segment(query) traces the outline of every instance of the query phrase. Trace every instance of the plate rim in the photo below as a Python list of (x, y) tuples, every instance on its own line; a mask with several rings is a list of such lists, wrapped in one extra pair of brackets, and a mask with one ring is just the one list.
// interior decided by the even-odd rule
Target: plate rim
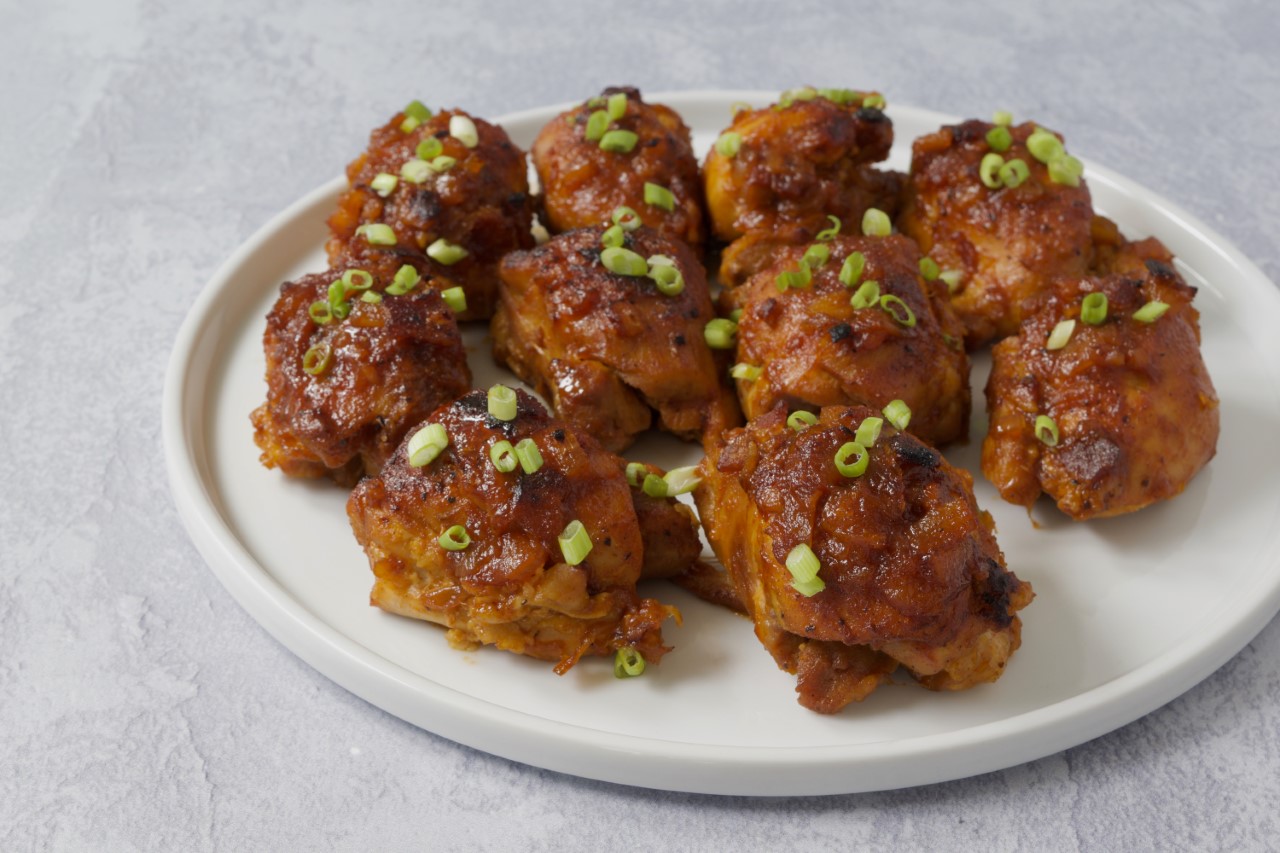
[[(342, 190), (347, 179), (341, 174), (301, 197), (264, 223), (224, 261), (201, 290), (178, 331), (165, 374), (162, 404), (162, 435), (170, 488), (181, 518), (199, 553), (237, 602), (281, 644), (336, 684), (415, 726), (479, 750), (516, 761), (585, 778), (657, 789), (728, 795), (790, 796), (887, 790), (963, 778), (1032, 761), (1096, 738), (1159, 708), (1203, 680), (1241, 650), (1280, 610), (1280, 579), (1275, 578), (1253, 606), (1209, 641), (1190, 637), (1113, 680), (1054, 703), (1001, 719), (943, 733), (871, 743), (794, 747), (745, 747), (649, 739), (627, 742), (614, 735), (501, 707), (414, 673), (377, 654), (331, 626), (294, 597), (247, 550), (216, 503), (201, 470), (202, 397), (187, 382), (202, 344), (221, 338), (210, 326), (220, 293), (234, 285), (236, 271), (304, 213)], [(1280, 312), (1280, 289), (1230, 241), (1174, 203), (1106, 167), (1085, 160), (1090, 180), (1099, 178), (1184, 228), (1241, 273), (1240, 279)], [(653, 93), (646, 98), (682, 111), (726, 105), (737, 100), (768, 102), (777, 93), (760, 90), (696, 90)], [(576, 101), (507, 113), (491, 120), (500, 125), (548, 120)], [(888, 112), (942, 125), (959, 119), (937, 111), (889, 104)], [(1271, 568), (1280, 568), (1280, 553)]]

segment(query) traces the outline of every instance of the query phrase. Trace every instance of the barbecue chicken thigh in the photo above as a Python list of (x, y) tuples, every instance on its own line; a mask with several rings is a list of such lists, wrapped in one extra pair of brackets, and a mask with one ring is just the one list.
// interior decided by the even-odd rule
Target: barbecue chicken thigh
[[(727, 382), (728, 357), (709, 348), (704, 329), (714, 316), (704, 272), (687, 245), (644, 226), (629, 231), (617, 227), (581, 229), (559, 235), (532, 251), (511, 253), (502, 263), (500, 303), (493, 319), (494, 355), (549, 401), (557, 416), (588, 432), (610, 450), (620, 452), (651, 424), (652, 409), (656, 409), (661, 427), (685, 439), (700, 439), (741, 422), (736, 402)], [(603, 241), (619, 243), (611, 249)]]
[(662, 642), (661, 623), (680, 616), (675, 609), (637, 595), (635, 586), (645, 561), (644, 539), (621, 461), (576, 427), (553, 421), (533, 396), (517, 391), (513, 417), (507, 421), (492, 414), (484, 392), (478, 390), (434, 412), (396, 452), (379, 476), (362, 480), (349, 499), (348, 512), (355, 535), (366, 551), (375, 579), (370, 601), (389, 612), (444, 625), (449, 643), (463, 648), (484, 644), (553, 662), (561, 675), (585, 655), (607, 655), (629, 646), (655, 664), (668, 650)]
[(1032, 600), (1032, 589), (1006, 569), (988, 515), (976, 507), (970, 475), (949, 465), (937, 451), (884, 423), (877, 437), (867, 423), (877, 412), (857, 406), (824, 408), (815, 424), (797, 430), (788, 426), (782, 408), (729, 433), (703, 464), (704, 481), (694, 493), (707, 538), (727, 571), (760, 639), (780, 668), (797, 676), (800, 704), (830, 714), (868, 695), (900, 664), (930, 690), (957, 690), (996, 680), (1021, 639), (1017, 612)]
[(812, 411), (828, 405), (861, 404), (880, 409), (897, 398), (905, 402), (912, 412), (910, 432), (937, 446), (966, 437), (970, 413), (969, 364), (961, 342), (962, 330), (948, 303), (945, 285), (921, 275), (919, 249), (902, 235), (873, 236), (837, 236), (828, 241), (777, 249), (771, 263), (740, 287), (725, 293), (722, 307), (743, 309), (737, 327), (738, 393), (747, 419), (758, 418), (778, 405)]
[(507, 252), (535, 245), (531, 229), (533, 212), (525, 155), (500, 127), (456, 109), (431, 115), (416, 101), (371, 134), (369, 148), (347, 167), (350, 188), (339, 199), (338, 209), (328, 220), (331, 235), (326, 248), (332, 263), (351, 263), (389, 275), (408, 262), (423, 274), (441, 282), (441, 287), (462, 286), (467, 308), (458, 315), (461, 320), (486, 319), (491, 315), (497, 286), (497, 264)]
[(689, 130), (678, 114), (664, 105), (644, 103), (638, 90), (630, 87), (611, 87), (584, 103), (555, 117), (540, 131), (531, 151), (543, 195), (544, 223), (552, 234), (606, 223), (616, 208), (629, 207), (644, 224), (699, 249), (707, 240), (701, 181)]
[(1090, 256), (1090, 227), (1093, 216), (1090, 193), (1080, 174), (1079, 161), (1065, 154), (1059, 137), (1030, 123), (1010, 127), (973, 120), (919, 138), (913, 143), (911, 168), (898, 221), (899, 228), (943, 269), (953, 284), (952, 304), (966, 329), (966, 345), (971, 349), (1017, 332), (1026, 302), (1059, 278), (1083, 276)]
[(1030, 507), (1043, 490), (1064, 513), (1077, 520), (1117, 515), (1178, 495), (1214, 454), (1219, 431), (1219, 403), (1200, 351), (1198, 313), (1191, 303), (1195, 292), (1174, 270), (1172, 257), (1157, 240), (1122, 245), (1104, 260), (1111, 273), (1064, 281), (1031, 305), (1018, 335), (996, 344), (986, 391), (990, 426), (982, 451), (982, 472), (1009, 502)]
[(267, 401), (251, 414), (262, 463), (294, 477), (312, 478), (329, 476), (342, 485), (352, 485), (364, 474), (377, 474), (409, 429), (439, 406), (468, 392), (472, 380), (455, 317), (430, 282), (420, 280), (411, 269), (400, 281), (416, 281), (412, 288), (396, 296), (386, 289), (392, 280), (362, 270), (340, 267), (281, 285), (280, 296), (268, 315), (263, 339), (266, 361)]

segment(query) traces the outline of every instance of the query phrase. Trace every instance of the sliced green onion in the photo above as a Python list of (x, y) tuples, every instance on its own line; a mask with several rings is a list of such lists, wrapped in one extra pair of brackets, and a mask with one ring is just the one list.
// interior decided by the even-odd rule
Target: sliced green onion
[(534, 474), (544, 465), (544, 460), (536, 443), (530, 438), (524, 438), (515, 445), (515, 454), (525, 474)]
[(1049, 178), (1055, 183), (1073, 187), (1078, 186), (1084, 170), (1082, 162), (1073, 156), (1064, 154), (1051, 160), (1048, 165)]
[(878, 439), (884, 422), (880, 417), (866, 417), (860, 424), (855, 432), (854, 441), (866, 448), (872, 448)]
[(867, 108), (884, 109), (886, 102), (882, 95), (876, 93), (872, 93), (864, 96), (862, 103), (862, 107)]
[(341, 278), (341, 281), (348, 291), (361, 292), (368, 290), (373, 285), (373, 276), (365, 270), (359, 269), (351, 269), (344, 272)]
[(326, 300), (317, 300), (309, 306), (308, 313), (311, 319), (319, 325), (324, 325), (330, 323), (333, 319), (333, 315), (330, 303)]
[(701, 482), (701, 478), (697, 476), (697, 465), (677, 468), (668, 471), (663, 478), (666, 485), (668, 496), (676, 496), (693, 491)]
[(1060, 434), (1055, 421), (1050, 417), (1046, 415), (1037, 415), (1035, 422), (1034, 431), (1037, 439), (1049, 447), (1055, 447), (1059, 442)]
[(441, 547), (448, 551), (458, 551), (466, 549), (471, 542), (471, 538), (464, 526), (460, 525), (453, 525), (443, 532), (437, 540)]
[(963, 271), (955, 269), (948, 269), (940, 272), (939, 277), (947, 286), (949, 292), (953, 293), (957, 290), (963, 279)]
[(674, 267), (675, 263), (674, 259), (669, 256), (661, 254), (650, 255), (647, 261), (651, 267), (662, 266)]
[(674, 194), (668, 188), (647, 181), (643, 187), (645, 203), (659, 208), (666, 211), (673, 211), (675, 204)]
[(1106, 320), (1108, 309), (1108, 301), (1106, 295), (1100, 292), (1093, 292), (1084, 297), (1081, 307), (1080, 319), (1085, 323), (1091, 325), (1099, 325)]
[(331, 282), (327, 292), (328, 300), (331, 308), (335, 308), (347, 300), (347, 286), (343, 280), (338, 279)]
[(603, 150), (611, 152), (626, 153), (634, 149), (638, 141), (638, 136), (634, 132), (626, 130), (609, 130), (600, 138), (599, 147)]
[(663, 498), (668, 496), (669, 488), (664, 478), (655, 474), (649, 473), (644, 478), (642, 485), (642, 490), (647, 496), (658, 498)]
[(488, 390), (487, 399), (487, 408), (489, 415), (500, 421), (509, 422), (515, 419), (518, 413), (518, 399), (515, 391), (509, 387), (502, 384), (495, 384)]
[(940, 268), (934, 260), (928, 257), (922, 257), (919, 262), (919, 268), (921, 276), (927, 281), (933, 281), (939, 278)]
[(445, 266), (450, 266), (457, 263), (465, 258), (470, 254), (466, 249), (443, 238), (439, 238), (426, 248), (427, 255)]
[(370, 183), (370, 187), (381, 197), (387, 197), (395, 188), (398, 182), (398, 178), (394, 175), (384, 172), (376, 175)]
[(879, 298), (879, 306), (897, 322), (904, 327), (910, 328), (916, 325), (917, 319), (911, 308), (897, 296), (892, 294), (885, 294)]
[(852, 287), (858, 283), (865, 269), (865, 257), (862, 252), (854, 251), (844, 260), (839, 276), (840, 281), (847, 287)]
[(821, 563), (808, 544), (802, 543), (791, 550), (786, 559), (786, 566), (793, 578), (792, 586), (808, 598), (825, 588), (825, 584), (818, 576), (821, 567)]
[(656, 263), (655, 259), (665, 256), (653, 256), (648, 259), (649, 267), (648, 275), (653, 280), (659, 292), (666, 296), (675, 296), (684, 291), (685, 283), (682, 274), (678, 268), (670, 264)]
[(598, 108), (606, 106), (607, 101), (606, 96), (600, 95), (591, 98), (585, 102), (586, 106), (593, 108)]
[(490, 447), (489, 456), (494, 466), (499, 472), (506, 473), (513, 472), (519, 463), (516, 457), (512, 444), (508, 441), (503, 440), (497, 442)]
[(367, 291), (361, 294), (361, 301), (366, 303), (375, 304), (381, 303), (383, 301), (383, 297), (381, 294), (374, 291)]
[(597, 142), (602, 138), (608, 127), (609, 123), (609, 118), (607, 114), (604, 110), (597, 110), (590, 115), (586, 124), (584, 134), (586, 141)]
[(779, 292), (784, 292), (789, 289), (805, 289), (812, 283), (812, 270), (806, 261), (802, 259), (797, 269), (782, 272), (776, 278), (775, 283)]
[(984, 185), (992, 189), (999, 189), (1002, 185), (999, 176), (999, 170), (1004, 164), (1003, 157), (999, 154), (992, 152), (983, 156), (979, 168), (979, 176)]
[(830, 254), (830, 250), (828, 246), (822, 243), (814, 243), (807, 248), (803, 256), (803, 261), (812, 269), (820, 268), (829, 260)]
[(998, 178), (1003, 185), (1009, 188), (1015, 188), (1027, 180), (1030, 174), (1030, 170), (1025, 161), (1019, 158), (1014, 158), (1002, 164), (998, 171)]
[(1034, 157), (1041, 162), (1047, 164), (1066, 154), (1061, 140), (1054, 134), (1041, 128), (1037, 128), (1027, 139), (1026, 146), (1029, 152)]
[(878, 282), (874, 280), (869, 280), (862, 283), (850, 299), (851, 306), (856, 309), (861, 309), (873, 306), (880, 302), (880, 290)]
[(1059, 350), (1065, 347), (1070, 340), (1075, 328), (1076, 322), (1073, 318), (1057, 323), (1048, 338), (1046, 344), (1046, 349), (1053, 351)]
[(450, 170), (457, 162), (456, 158), (445, 155), (441, 155), (430, 160), (427, 164), (432, 171), (438, 174)]
[(868, 449), (858, 441), (851, 441), (844, 444), (838, 449), (834, 457), (834, 463), (840, 474), (848, 478), (855, 478), (864, 474), (868, 467), (870, 458)]
[(370, 245), (396, 245), (397, 239), (394, 231), (390, 226), (383, 223), (368, 223), (357, 227), (356, 235), (363, 235)]
[(762, 374), (762, 367), (744, 363), (737, 363), (732, 366), (730, 370), (731, 377), (735, 379), (751, 382), (758, 380)]
[(865, 236), (887, 236), (891, 233), (892, 227), (891, 221), (886, 213), (876, 208), (870, 208), (865, 212), (862, 222), (862, 231)]
[(729, 317), (734, 323), (740, 323), (745, 309), (737, 308), (730, 312)]
[(421, 184), (427, 180), (432, 173), (432, 168), (425, 160), (414, 158), (405, 162), (401, 167), (400, 172), (400, 176), (403, 180), (415, 184)]
[(646, 665), (644, 657), (634, 647), (626, 646), (618, 649), (615, 655), (614, 668), (614, 677), (620, 679), (637, 677), (643, 674)]
[(786, 90), (780, 94), (779, 105), (784, 108), (791, 106), (795, 101), (808, 101), (817, 97), (817, 92), (813, 87), (805, 87)]
[(417, 157), (425, 161), (429, 161), (443, 153), (443, 145), (441, 141), (434, 136), (429, 136), (417, 145), (415, 151)]
[(450, 117), (449, 132), (451, 136), (459, 141), (466, 147), (470, 149), (477, 147), (478, 143), (478, 132), (474, 121), (466, 115), (457, 114)]
[(732, 349), (735, 345), (737, 326), (733, 321), (723, 318), (716, 318), (709, 321), (704, 328), (704, 337), (708, 345), (713, 349)]
[(327, 344), (317, 344), (309, 348), (303, 356), (302, 365), (304, 372), (314, 376), (323, 373), (328, 367), (332, 358), (332, 348)]
[(449, 444), (449, 436), (444, 426), (437, 423), (432, 423), (420, 429), (410, 438), (407, 448), (408, 462), (410, 466), (419, 468), (431, 463)]
[(346, 301), (336, 303), (331, 303), (331, 308), (334, 318), (339, 320), (344, 319), (351, 313), (351, 307), (350, 303)]
[(575, 566), (586, 559), (586, 555), (591, 554), (591, 536), (579, 520), (573, 519), (559, 536), (559, 543), (564, 560), (568, 565)]
[(387, 287), (386, 292), (391, 295), (396, 296), (403, 295), (414, 289), (421, 280), (421, 276), (413, 266), (407, 264), (401, 266), (394, 276), (392, 284)]
[(815, 239), (820, 242), (829, 242), (835, 239), (839, 235), (842, 225), (841, 219), (833, 215), (828, 215), (827, 218), (832, 224), (829, 228), (822, 230), (816, 235)]
[(744, 101), (735, 101), (730, 104), (731, 115), (735, 115), (740, 112), (750, 111), (753, 109), (751, 105)]
[(603, 232), (601, 239), (602, 247), (609, 248), (621, 247), (624, 242), (624, 229), (618, 225), (612, 225)]
[(1133, 319), (1139, 322), (1149, 324), (1154, 322), (1166, 313), (1170, 306), (1169, 304), (1158, 300), (1154, 300), (1148, 302), (1132, 314)]
[(817, 423), (817, 416), (810, 412), (803, 410), (797, 410), (789, 415), (786, 421), (788, 427), (796, 431), (800, 431), (807, 427)]
[(1012, 141), (1012, 137), (1010, 132), (1007, 127), (998, 125), (988, 131), (985, 138), (988, 144), (993, 151), (1000, 153), (1004, 153), (1011, 147)]
[(612, 211), (611, 219), (614, 224), (621, 227), (625, 231), (634, 231), (642, 225), (642, 221), (637, 212), (633, 209), (627, 206), (619, 206)]
[(715, 146), (716, 152), (722, 156), (728, 158), (733, 158), (738, 154), (741, 148), (742, 138), (739, 133), (728, 131), (721, 134), (717, 139)]
[(447, 307), (456, 314), (464, 313), (467, 309), (467, 302), (465, 292), (461, 286), (455, 286), (441, 290), (441, 296)]
[(431, 110), (417, 100), (412, 100), (403, 110), (405, 118), (400, 125), (400, 130), (406, 134), (416, 129), (422, 122), (429, 120), (432, 116)]
[(602, 251), (600, 257), (603, 264), (609, 271), (617, 274), (629, 276), (645, 276), (648, 271), (648, 265), (644, 257), (630, 250), (620, 247), (609, 247)]
[(845, 106), (863, 98), (863, 94), (852, 89), (832, 88), (821, 88), (817, 90), (819, 96), (831, 101), (841, 106)]
[(892, 426), (899, 430), (905, 430), (909, 424), (912, 416), (911, 410), (903, 400), (899, 399), (895, 399), (885, 406), (882, 413)]
[(615, 121), (621, 118), (625, 115), (627, 108), (627, 97), (625, 93), (616, 93), (609, 96), (607, 100), (607, 114), (609, 119)]
[(629, 462), (626, 467), (626, 478), (630, 486), (637, 487), (641, 484), (640, 476), (648, 473), (648, 469), (645, 464), (637, 462)]
[(1000, 126), (1007, 126), (1012, 124), (1013, 120), (1012, 114), (1008, 111), (1005, 111), (996, 111), (993, 116), (993, 123)]

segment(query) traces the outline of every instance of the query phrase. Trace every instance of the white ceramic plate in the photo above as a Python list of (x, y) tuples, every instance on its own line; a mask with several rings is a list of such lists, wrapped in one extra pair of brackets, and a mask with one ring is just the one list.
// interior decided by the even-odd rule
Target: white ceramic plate
[[(166, 381), (164, 411), (166, 457), (176, 501), (197, 547), (232, 594), (270, 633), (326, 676), (377, 706), (425, 729), (493, 754), (580, 776), (663, 789), (730, 794), (785, 795), (866, 791), (936, 782), (1008, 767), (1084, 742), (1150, 712), (1194, 685), (1241, 649), (1280, 608), (1280, 496), (1271, 479), (1280, 468), (1280, 294), (1258, 269), (1218, 235), (1174, 206), (1105, 168), (1087, 164), (1095, 204), (1133, 237), (1157, 234), (1179, 257), (1182, 271), (1200, 290), (1205, 356), (1221, 397), (1222, 431), (1217, 457), (1176, 500), (1121, 519), (1073, 525), (1044, 502), (1036, 508), (1039, 529), (977, 476), (977, 498), (996, 518), (1010, 568), (1034, 585), (1038, 598), (1024, 613), (1023, 645), (999, 683), (956, 694), (935, 694), (909, 684), (891, 684), (836, 716), (822, 717), (796, 704), (793, 677), (778, 670), (754, 637), (749, 622), (661, 584), (644, 591), (681, 607), (686, 624), (664, 631), (676, 650), (640, 679), (616, 681), (609, 661), (593, 658), (557, 678), (549, 664), (487, 649), (463, 654), (447, 646), (442, 629), (382, 612), (367, 605), (371, 574), (344, 517), (345, 491), (327, 484), (292, 481), (259, 465), (247, 414), (265, 398), (261, 331), (280, 282), (323, 268), (324, 222), (345, 182), (331, 181), (277, 216), (232, 256), (200, 295), (177, 339)], [(769, 103), (774, 93), (710, 92), (653, 95), (685, 116), (703, 152), (729, 120), (731, 102)], [(898, 140), (891, 166), (906, 168), (911, 139), (952, 119), (905, 107), (890, 107)], [(697, 461), (701, 450), (655, 434), (627, 454), (670, 467)], [(988, 363), (979, 356), (972, 379), (977, 403), (970, 446), (949, 451), (948, 458), (976, 473), (985, 421), (980, 404)], [(511, 376), (493, 365), (483, 329), (472, 329), (467, 339), (477, 388)], [(561, 106), (509, 115), (499, 121), (523, 147)]]

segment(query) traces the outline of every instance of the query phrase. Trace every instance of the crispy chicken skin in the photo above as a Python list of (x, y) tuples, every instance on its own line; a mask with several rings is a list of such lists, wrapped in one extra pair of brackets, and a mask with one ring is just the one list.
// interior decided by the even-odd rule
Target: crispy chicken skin
[[(348, 270), (338, 268), (282, 285), (279, 298), (268, 315), (263, 339), (266, 361), (267, 401), (251, 414), (262, 463), (294, 477), (313, 478), (328, 476), (343, 485), (353, 485), (363, 474), (376, 474), (410, 428), (433, 410), (470, 390), (471, 376), (455, 318), (431, 284), (424, 281), (404, 296), (385, 295), (386, 279), (375, 276), (369, 291), (384, 294), (381, 303), (363, 302), (358, 293), (349, 296), (350, 314), (319, 325), (308, 312), (313, 303), (327, 301), (332, 283)], [(331, 354), (327, 366), (313, 376), (302, 368), (311, 348), (327, 348)]]
[(1013, 144), (1002, 156), (1007, 160), (1020, 159), (1029, 167), (1030, 176), (1016, 188), (988, 189), (979, 176), (980, 161), (992, 150), (985, 136), (994, 125), (974, 119), (919, 138), (913, 144), (911, 169), (897, 226), (944, 269), (960, 271), (962, 278), (951, 301), (966, 329), (966, 345), (973, 350), (990, 341), (1016, 333), (1023, 314), (1023, 303), (1046, 288), (1055, 278), (1083, 276), (1090, 258), (1091, 196), (1084, 180), (1076, 188), (1051, 181), (1047, 166), (1028, 153), (1025, 142), (1037, 126), (1030, 122), (1010, 128)]
[[(456, 110), (440, 112), (407, 133), (400, 128), (406, 116), (401, 112), (371, 134), (369, 148), (347, 167), (350, 188), (341, 196), (337, 210), (328, 221), (331, 236), (326, 247), (332, 264), (347, 262), (390, 276), (405, 263), (441, 281), (441, 287), (462, 286), (468, 307), (459, 320), (487, 319), (492, 313), (497, 285), (497, 264), (507, 252), (535, 245), (531, 230), (533, 211), (525, 156), (501, 127)], [(420, 184), (401, 173), (406, 162), (419, 159), (417, 147), (431, 138), (440, 142), (441, 155), (457, 162), (442, 173), (427, 168)], [(441, 238), (469, 253), (460, 260), (447, 265), (430, 257), (426, 250)], [(391, 226), (397, 242), (390, 246), (372, 244), (356, 228), (372, 222)], [(470, 118), (475, 125), (478, 144), (472, 148), (450, 135), (450, 122), (454, 116)], [(384, 173), (396, 177), (395, 187), (385, 197), (371, 186), (376, 176)]]
[(885, 177), (868, 165), (887, 158), (893, 139), (892, 123), (880, 108), (861, 106), (866, 97), (880, 98), (876, 93), (856, 94), (848, 91), (844, 104), (823, 96), (787, 97), (771, 107), (738, 111), (726, 131), (740, 136), (739, 150), (730, 157), (713, 147), (705, 159), (703, 175), (713, 235), (728, 243), (752, 231), (775, 232), (787, 226), (803, 226), (816, 231), (827, 227), (828, 214), (849, 221), (860, 220), (865, 211), (885, 195)]
[[(813, 271), (810, 286), (779, 292), (776, 280), (782, 271), (798, 269), (806, 246), (785, 247), (776, 252), (772, 264), (724, 296), (725, 308), (743, 308), (738, 328), (737, 362), (763, 367), (762, 374), (755, 381), (736, 381), (743, 409), (748, 419), (758, 418), (779, 404), (816, 411), (826, 405), (861, 404), (880, 409), (894, 399), (902, 399), (912, 410), (909, 431), (938, 446), (967, 437), (970, 408), (969, 364), (961, 343), (962, 330), (948, 304), (945, 284), (925, 281), (919, 273), (920, 252), (912, 241), (897, 234), (883, 237), (840, 236), (825, 244), (831, 253), (828, 261)], [(866, 261), (860, 282), (878, 281), (880, 295), (897, 297), (911, 312), (914, 325), (906, 326), (878, 304), (855, 310), (850, 301), (858, 286), (848, 287), (838, 278), (845, 259), (857, 251)]]
[[(926, 688), (955, 691), (998, 679), (1020, 639), (1020, 619), (1014, 614), (1032, 600), (1031, 587), (1006, 570), (989, 515), (976, 507), (969, 474), (950, 466), (937, 451), (887, 425), (871, 450), (867, 471), (856, 479), (843, 476), (833, 463), (837, 451), (874, 410), (859, 406), (823, 408), (817, 423), (798, 432), (787, 426), (782, 408), (729, 433), (702, 465), (705, 478), (694, 494), (709, 542), (725, 566), (761, 640), (781, 668), (798, 676), (799, 703), (820, 713), (833, 713), (867, 695), (901, 663)], [(821, 562), (819, 576), (826, 587), (809, 598), (795, 589), (785, 562), (790, 551), (806, 543)]]
[[(609, 87), (596, 97), (555, 117), (540, 132), (530, 151), (543, 192), (544, 223), (553, 234), (608, 222), (618, 206), (632, 207), (643, 223), (696, 248), (705, 244), (707, 237), (701, 181), (689, 130), (677, 113), (663, 105), (643, 102), (639, 90), (629, 87)], [(606, 98), (616, 94), (626, 95), (626, 113), (608, 124), (608, 129), (634, 132), (639, 138), (630, 152), (603, 150), (599, 140), (586, 139), (587, 124), (592, 114), (607, 109)], [(652, 183), (670, 190), (675, 200), (671, 211), (645, 203), (645, 183)]]
[[(556, 663), (555, 672), (563, 674), (584, 655), (606, 655), (626, 646), (635, 647), (649, 663), (656, 663), (668, 650), (662, 642), (661, 623), (680, 616), (674, 608), (637, 596), (635, 585), (644, 561), (642, 534), (620, 460), (575, 427), (553, 421), (534, 397), (518, 391), (518, 415), (509, 423), (488, 414), (486, 393), (477, 391), (433, 412), (428, 421), (446, 428), (450, 445), (423, 468), (409, 465), (406, 440), (377, 477), (364, 479), (354, 490), (346, 507), (355, 535), (366, 552), (375, 578), (370, 602), (390, 612), (447, 626), (449, 643), (464, 648), (485, 644)], [(499, 472), (490, 459), (490, 446), (503, 439), (514, 444), (528, 437), (538, 445), (544, 463), (535, 473)], [(584, 561), (574, 567), (565, 562), (557, 538), (575, 518), (583, 524), (594, 544)], [(471, 543), (462, 550), (445, 550), (437, 539), (453, 525), (464, 525)]]
[[(1071, 518), (1080, 520), (1124, 514), (1180, 494), (1194, 475), (1214, 456), (1219, 429), (1218, 400), (1201, 355), (1198, 313), (1191, 303), (1195, 292), (1174, 270), (1171, 256), (1157, 240), (1124, 245), (1105, 261), (1112, 274), (1063, 282), (1032, 305), (1019, 333), (992, 348), (993, 365), (986, 389), (990, 426), (982, 451), (982, 472), (1009, 502), (1030, 507), (1043, 491)], [(1101, 325), (1087, 325), (1080, 320), (1082, 298), (1093, 291), (1107, 295), (1107, 317)], [(1053, 419), (1059, 432), (1058, 444), (1050, 448), (1035, 436), (1035, 420), (1041, 414)], [(1056, 324), (1075, 319), (1074, 332), (1065, 347), (1051, 352), (1045, 345)], [(1138, 322), (1132, 315), (1152, 299), (1169, 304), (1169, 311), (1152, 323)]]
[(727, 382), (728, 359), (708, 348), (703, 327), (714, 317), (704, 272), (687, 245), (644, 226), (626, 233), (624, 247), (646, 258), (660, 254), (671, 258), (684, 277), (684, 290), (673, 297), (661, 294), (652, 278), (611, 273), (600, 260), (602, 228), (581, 229), (559, 235), (532, 251), (511, 253), (502, 263), (500, 302), (493, 320), (494, 355), (551, 402), (556, 415), (589, 433), (611, 451), (621, 451), (649, 426), (653, 407), (663, 428), (691, 441), (740, 423), (736, 402)]

